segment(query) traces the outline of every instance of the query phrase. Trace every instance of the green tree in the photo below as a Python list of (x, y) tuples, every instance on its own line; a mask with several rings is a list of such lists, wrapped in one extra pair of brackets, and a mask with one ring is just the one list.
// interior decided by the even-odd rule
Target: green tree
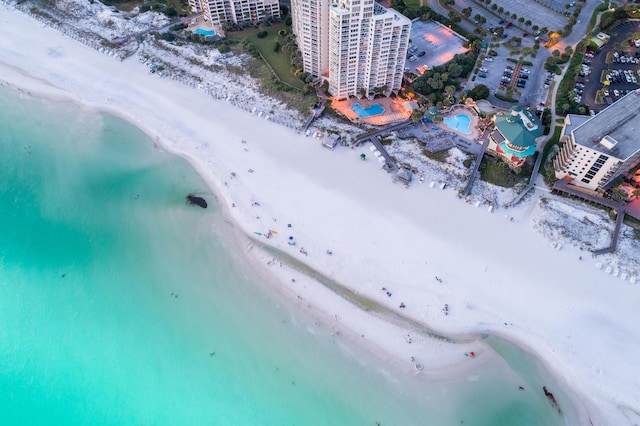
[(461, 12), (465, 17), (469, 18), (472, 12), (472, 7), (462, 8)]
[(531, 20), (529, 20), (527, 19), (524, 24), (526, 24), (524, 25), (528, 28), (532, 24)]
[(489, 88), (485, 85), (484, 84), (480, 84), (476, 86), (469, 92), (468, 96), (475, 100), (479, 100), (488, 98), (490, 92)]

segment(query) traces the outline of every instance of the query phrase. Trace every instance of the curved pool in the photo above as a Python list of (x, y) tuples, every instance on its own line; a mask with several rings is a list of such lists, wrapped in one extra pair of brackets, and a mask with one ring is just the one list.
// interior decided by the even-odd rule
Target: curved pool
[(443, 123), (448, 127), (453, 130), (460, 132), (464, 134), (471, 134), (470, 126), (471, 118), (466, 114), (457, 114), (457, 115), (449, 117), (444, 118)]

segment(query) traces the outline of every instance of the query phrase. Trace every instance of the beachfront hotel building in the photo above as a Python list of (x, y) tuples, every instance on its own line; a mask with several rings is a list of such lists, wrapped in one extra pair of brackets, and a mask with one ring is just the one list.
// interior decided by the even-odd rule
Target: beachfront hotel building
[(570, 176), (572, 184), (589, 190), (607, 190), (616, 179), (624, 173), (637, 165), (640, 161), (640, 88), (628, 94), (593, 117), (567, 115), (561, 137), (562, 147), (554, 160), (555, 176), (560, 179)]
[(280, 18), (279, 0), (189, 0), (189, 4), (192, 10), (197, 13), (203, 12), (206, 19), (213, 24), (220, 25), (226, 22), (240, 23), (243, 22), (256, 22), (269, 17)]
[(291, 0), (293, 28), (303, 59), (303, 70), (315, 78), (327, 78), (331, 95), (336, 99), (343, 99), (353, 96), (372, 96), (377, 92), (387, 96), (400, 90), (404, 71), (404, 65), (410, 37), (411, 21), (394, 10), (385, 8), (370, 0)]
[(295, 35), (299, 50), (302, 54), (303, 66), (303, 70), (309, 74), (315, 79), (328, 75), (329, 69), (329, 10), (332, 0), (291, 0), (292, 28)]
[(542, 136), (544, 129), (537, 117), (530, 110), (523, 110), (520, 106), (515, 106), (507, 113), (494, 116), (494, 124), (495, 128), (489, 135), (489, 144), (487, 148), (488, 152), (499, 157), (512, 168), (516, 169), (522, 166), (528, 158), (536, 152), (536, 138)]

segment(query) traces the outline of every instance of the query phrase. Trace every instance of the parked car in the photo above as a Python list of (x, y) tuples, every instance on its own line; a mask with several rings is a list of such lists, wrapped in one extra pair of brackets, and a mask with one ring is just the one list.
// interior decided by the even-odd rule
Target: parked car
[(493, 58), (489, 57), (485, 57), (484, 60), (484, 61), (489, 62), (493, 62)]
[(419, 57), (423, 57), (426, 53), (425, 51), (421, 51), (417, 56)]

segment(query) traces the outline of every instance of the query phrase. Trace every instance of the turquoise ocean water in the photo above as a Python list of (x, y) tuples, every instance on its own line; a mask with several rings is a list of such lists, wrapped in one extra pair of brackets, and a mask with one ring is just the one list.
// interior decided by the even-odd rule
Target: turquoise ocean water
[(407, 372), (398, 372), (331, 336), (330, 330), (313, 327), (313, 319), (271, 294), (220, 236), (221, 218), (211, 195), (207, 211), (185, 205), (184, 198), (189, 191), (210, 194), (205, 184), (186, 161), (154, 147), (153, 142), (135, 127), (115, 117), (85, 111), (71, 104), (36, 100), (3, 90), (0, 100), (0, 425), (375, 425), (486, 425), (551, 425), (566, 424), (541, 393), (543, 382), (553, 389), (553, 380), (541, 371), (534, 360), (511, 346), (503, 347), (508, 362), (494, 363), (457, 381), (430, 383)]

